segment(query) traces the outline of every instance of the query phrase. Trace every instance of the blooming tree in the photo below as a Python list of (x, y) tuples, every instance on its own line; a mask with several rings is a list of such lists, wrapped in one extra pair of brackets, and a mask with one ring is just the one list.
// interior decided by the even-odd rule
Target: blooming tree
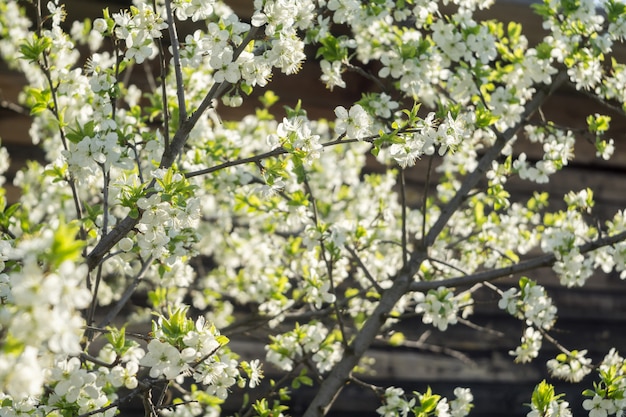
[[(601, 224), (587, 221), (594, 205), (592, 189), (574, 190), (561, 197), (565, 208), (551, 212), (540, 186), (572, 160), (576, 143), (587, 137), (601, 160), (610, 158), (614, 148), (607, 115), (589, 114), (586, 133), (553, 123), (538, 111), (553, 91), (566, 83), (621, 112), (626, 111), (626, 66), (610, 56), (614, 46), (626, 38), (626, 6), (618, 1), (546, 0), (535, 7), (548, 34), (536, 45), (530, 45), (519, 24), (478, 20), (474, 12), (491, 6), (491, 0), (450, 0), (445, 7), (429, 0), (255, 0), (252, 19), (242, 19), (220, 0), (135, 0), (129, 9), (104, 12), (94, 21), (65, 22), (66, 12), (61, 0), (23, 2), (0, 0), (0, 52), (4, 60), (28, 79), (19, 104), (32, 114), (31, 140), (45, 151), (45, 162), (30, 161), (13, 180), (22, 193), (15, 204), (0, 193), (0, 414), (10, 416), (114, 416), (128, 400), (142, 399), (147, 417), (217, 415), (224, 400), (236, 390), (250, 394), (239, 414), (249, 416), (288, 415), (289, 391), (312, 384), (316, 393), (304, 416), (325, 416), (345, 384), (353, 382), (380, 397), (380, 416), (466, 416), (474, 400), (469, 388), (455, 388), (454, 397), (365, 384), (358, 371), (375, 339), (396, 347), (406, 340), (395, 326), (412, 315), (442, 331), (472, 316), (472, 295), (481, 287), (498, 294), (500, 308), (525, 324), (518, 347), (511, 352), (511, 361), (533, 362), (545, 342), (556, 345), (561, 352), (545, 365), (553, 376), (575, 382), (594, 372), (598, 382), (583, 389), (590, 416), (622, 415), (626, 407), (626, 360), (614, 349), (599, 363), (591, 363), (583, 346), (562, 346), (551, 333), (559, 314), (547, 290), (533, 278), (533, 269), (550, 265), (564, 287), (582, 287), (596, 271), (626, 273), (626, 210)], [(331, 120), (311, 118), (299, 102), (280, 112), (271, 89), (272, 73), (296, 74), (307, 57), (318, 64), (327, 89), (345, 89), (351, 71), (373, 86), (350, 106), (329, 105)], [(549, 384), (539, 380), (529, 403), (529, 416), (571, 416), (568, 401)], [(229, 344), (228, 335), (242, 328), (263, 330), (265, 355), (244, 360)], [(404, 175), (417, 163), (427, 167), (426, 187), (420, 201), (409, 203)], [(236, 121), (221, 119), (221, 108), (239, 106), (255, 92), (261, 99), (256, 111)], [(506, 182), (512, 177), (537, 184), (537, 192), (527, 201), (512, 200)], [(146, 92), (129, 82), (129, 75), (148, 63), (158, 72)], [(263, 384), (263, 365), (284, 371), (284, 379)], [(536, 161), (520, 151), (516, 141), (528, 141), (542, 153)], [(492, 281), (512, 275), (522, 276), (514, 288), (498, 288)], [(196, 32), (179, 34), (176, 25), (188, 20), (196, 22)], [(0, 168), (6, 173), (9, 154), (0, 148)], [(366, 160), (386, 169), (368, 172)]]

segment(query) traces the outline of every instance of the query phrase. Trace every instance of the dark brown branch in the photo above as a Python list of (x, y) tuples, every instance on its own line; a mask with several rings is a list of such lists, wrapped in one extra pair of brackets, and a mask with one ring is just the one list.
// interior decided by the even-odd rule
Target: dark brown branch
[(108, 325), (117, 315), (121, 311), (135, 291), (148, 270), (153, 261), (153, 257), (151, 257), (144, 262), (141, 269), (133, 281), (127, 288), (114, 307), (109, 310), (106, 316), (98, 326), (101, 328)]
[(567, 80), (568, 76), (565, 71), (561, 71), (555, 78), (549, 89), (538, 91), (530, 102), (526, 103), (525, 110), (521, 116), (519, 122), (502, 133), (495, 132), (497, 136), (496, 143), (484, 154), (475, 170), (465, 178), (461, 186), (455, 195), (446, 206), (444, 206), (439, 217), (428, 233), (424, 238), (423, 245), (427, 247), (431, 246), (444, 228), (449, 220), (461, 205), (467, 196), (483, 177), (490, 168), (492, 163), (501, 153), (504, 148), (516, 134), (517, 132), (555, 90), (559, 87)]
[[(553, 265), (557, 260), (555, 254), (547, 254), (524, 261), (506, 267), (484, 271), (473, 274), (442, 280), (433, 281), (415, 282), (410, 286), (410, 290), (423, 292), (440, 287), (453, 287), (468, 286), (483, 282), (490, 281), (539, 268)], [(579, 250), (581, 254), (589, 252), (602, 247), (611, 245), (626, 240), (626, 231), (618, 234), (598, 239), (580, 246)]]
[(187, 114), (184, 90), (183, 76), (180, 58), (180, 46), (175, 22), (172, 11), (170, 0), (166, 0), (165, 3), (169, 31), (172, 49), (172, 55), (174, 63), (174, 72), (176, 80), (176, 89), (179, 108), (179, 123), (183, 123), (187, 118)]
[[(225, 82), (220, 84), (214, 84), (194, 113), (184, 121), (182, 121), (180, 127), (177, 131), (172, 140), (170, 146), (166, 147), (163, 153), (159, 166), (162, 168), (170, 168), (178, 156), (182, 151), (191, 131), (198, 122), (204, 113), (212, 104), (214, 98), (218, 97), (230, 84)], [(86, 262), (90, 270), (93, 270), (101, 261), (105, 255), (110, 249), (133, 229), (139, 221), (139, 216), (135, 218), (127, 216), (109, 233), (102, 237), (101, 239), (91, 252), (86, 257)], [(244, 40), (233, 53), (233, 60), (236, 60), (244, 50), (248, 43), (254, 39), (259, 29), (253, 26)], [(151, 188), (151, 184), (146, 188)]]
[(464, 179), (463, 183), (457, 193), (443, 209), (440, 216), (423, 240), (423, 245), (417, 245), (411, 256), (411, 262), (398, 273), (391, 288), (383, 293), (380, 301), (355, 338), (343, 357), (329, 374), (321, 386), (305, 412), (303, 417), (321, 417), (326, 415), (347, 381), (352, 370), (377, 336), (388, 315), (400, 298), (409, 291), (414, 277), (422, 263), (427, 257), (427, 249), (436, 239), (446, 226), (448, 221), (461, 205), (469, 192), (475, 187), (508, 142), (514, 137), (525, 121), (529, 117), (540, 107), (554, 90), (564, 82), (567, 77), (566, 71), (561, 71), (548, 90), (540, 90), (531, 101), (526, 104), (524, 113), (519, 123), (498, 136), (496, 143), (491, 147), (481, 159), (476, 169)]

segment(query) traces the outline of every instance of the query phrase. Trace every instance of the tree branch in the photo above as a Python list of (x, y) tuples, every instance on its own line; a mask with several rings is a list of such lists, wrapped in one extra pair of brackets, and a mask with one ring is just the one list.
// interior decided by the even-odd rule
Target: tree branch
[(453, 198), (444, 208), (440, 216), (424, 238), (423, 245), (418, 245), (411, 255), (411, 262), (398, 273), (391, 288), (384, 292), (374, 311), (364, 324), (360, 332), (356, 336), (344, 356), (333, 369), (319, 388), (318, 392), (302, 417), (321, 417), (326, 415), (347, 381), (353, 369), (374, 340), (390, 312), (401, 297), (410, 290), (414, 277), (422, 263), (427, 257), (427, 249), (435, 240), (454, 213), (460, 206), (468, 193), (473, 189), (503, 149), (530, 116), (543, 104), (547, 97), (567, 79), (566, 71), (561, 71), (557, 76), (549, 89), (539, 91), (531, 101), (526, 104), (525, 110), (519, 123), (509, 129), (499, 136), (497, 141), (485, 154), (474, 171), (467, 176), (461, 187)]
[[(212, 100), (218, 96), (226, 87), (229, 83), (222, 83), (220, 84), (214, 84), (194, 113), (189, 118), (182, 122), (179, 128), (173, 138), (170, 146), (166, 147), (163, 153), (159, 166), (162, 168), (170, 168), (182, 150), (188, 138), (191, 131), (195, 126), (204, 112), (211, 106)], [(139, 221), (139, 217), (135, 218), (128, 216), (121, 221), (116, 226), (111, 232), (103, 236), (96, 246), (86, 257), (86, 262), (90, 270), (93, 270), (100, 262), (106, 253), (135, 227)], [(241, 54), (249, 42), (254, 39), (259, 29), (256, 27), (252, 27), (247, 36), (234, 52), (233, 61)], [(147, 188), (151, 188), (150, 184)]]
[(409, 252), (407, 239), (408, 235), (407, 228), (407, 210), (405, 173), (404, 168), (401, 167), (399, 171), (400, 186), (401, 218), (401, 225), (402, 265), (404, 269), (409, 261)]
[(175, 22), (172, 11), (170, 0), (166, 0), (165, 4), (167, 16), (169, 33), (171, 39), (172, 55), (174, 63), (174, 71), (176, 79), (176, 89), (179, 108), (179, 125), (183, 123), (187, 118), (187, 114), (184, 90), (184, 87), (182, 69), (180, 59), (180, 47)]
[[(230, 84), (229, 82), (214, 83), (213, 85), (196, 110), (189, 118), (182, 122), (171, 143), (170, 147), (166, 149), (160, 162), (160, 166), (165, 168), (170, 167), (181, 151), (188, 138), (190, 133), (206, 110), (212, 106), (213, 100), (219, 96)], [(260, 28), (258, 27), (252, 27), (246, 37), (233, 53), (233, 61), (236, 61), (245, 48), (256, 36)]]
[(441, 214), (435, 223), (424, 238), (423, 247), (430, 247), (444, 228), (451, 217), (456, 212), (472, 189), (477, 185), (491, 166), (492, 162), (499, 156), (504, 148), (516, 134), (517, 132), (526, 122), (540, 107), (552, 93), (568, 79), (567, 71), (561, 70), (555, 78), (549, 89), (539, 90), (532, 100), (526, 104), (525, 109), (520, 118), (519, 122), (502, 133), (496, 132), (497, 138), (495, 143), (484, 155), (479, 162), (475, 170), (466, 177), (456, 194), (442, 210)]
[[(468, 286), (488, 281), (492, 281), (501, 278), (539, 268), (553, 265), (557, 261), (555, 254), (547, 254), (501, 268), (484, 271), (473, 274), (442, 280), (432, 281), (415, 282), (410, 285), (410, 291), (416, 291), (423, 292), (440, 287), (447, 287)], [(626, 240), (626, 231), (618, 234), (598, 239), (579, 246), (579, 250), (581, 254), (587, 253), (599, 248), (621, 242)]]
[(135, 291), (148, 270), (153, 261), (153, 257), (151, 257), (144, 262), (141, 269), (133, 281), (127, 288), (114, 307), (110, 309), (106, 316), (98, 326), (98, 327), (102, 328), (108, 325), (117, 315), (121, 311)]
[(344, 356), (335, 366), (320, 386), (316, 395), (302, 417), (321, 417), (327, 414), (335, 400), (348, 380), (352, 371), (378, 334), (381, 327), (385, 322), (389, 313), (401, 297), (408, 291), (412, 278), (419, 268), (419, 266), (426, 257), (423, 252), (420, 260), (409, 265), (406, 270), (402, 270), (398, 275), (391, 288), (384, 292), (378, 304), (350, 345), (346, 350)]
[(106, 253), (118, 242), (123, 238), (136, 226), (139, 221), (139, 217), (135, 218), (128, 216), (122, 220), (107, 234), (103, 236), (95, 247), (86, 257), (86, 262), (90, 271), (94, 269), (100, 262)]

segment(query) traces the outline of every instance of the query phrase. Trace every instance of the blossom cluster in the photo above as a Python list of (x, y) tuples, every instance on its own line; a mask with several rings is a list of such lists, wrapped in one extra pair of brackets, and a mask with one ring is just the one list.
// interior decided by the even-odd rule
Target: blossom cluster
[(613, 347), (603, 359), (598, 368), (598, 373), (601, 381), (594, 385), (594, 389), (589, 389), (584, 391), (584, 395), (590, 397), (582, 402), (583, 408), (588, 411), (590, 417), (615, 415), (620, 417), (626, 408), (626, 401), (624, 398), (624, 393), (626, 389), (626, 382), (624, 378), (624, 359)]
[(147, 353), (140, 359), (139, 364), (150, 368), (149, 375), (153, 378), (158, 378), (162, 376), (169, 380), (177, 379), (182, 380), (184, 376), (191, 375), (195, 382), (207, 386), (207, 393), (223, 400), (228, 397), (228, 389), (236, 383), (239, 378), (238, 361), (226, 352), (217, 352), (223, 345), (228, 342), (227, 338), (219, 334), (215, 327), (206, 323), (204, 317), (200, 316), (195, 322), (186, 317), (186, 308), (181, 308), (172, 313), (167, 318), (163, 316), (153, 323), (153, 332), (154, 338), (147, 344)]
[(581, 351), (571, 351), (573, 352), (559, 354), (555, 359), (552, 359), (547, 362), (547, 366), (551, 374), (556, 377), (572, 382), (580, 382), (583, 378), (585, 376), (591, 372), (591, 359), (586, 358), (585, 356), (587, 352), (585, 349)]
[[(0, 383), (17, 402), (42, 394), (45, 370), (52, 364), (57, 356), (75, 355), (81, 352), (81, 337), (85, 323), (79, 311), (90, 305), (91, 293), (82, 285), (88, 273), (86, 267), (74, 262), (82, 246), (79, 242), (67, 240), (67, 235), (77, 231), (76, 225), (59, 224), (56, 233), (49, 229), (39, 237), (21, 242), (14, 247), (3, 246), (4, 265), (2, 299), (0, 307), (0, 322), (6, 342), (0, 360)], [(13, 365), (21, 363), (28, 372)]]
[(522, 277), (519, 282), (519, 288), (512, 288), (502, 293), (502, 297), (498, 303), (499, 307), (514, 316), (525, 320), (528, 325), (532, 325), (538, 328), (549, 330), (553, 325), (556, 319), (557, 308), (553, 305), (552, 300), (547, 294), (545, 288), (527, 277)]
[(422, 155), (432, 155), (437, 151), (438, 155), (443, 156), (447, 151), (454, 152), (460, 143), (466, 135), (464, 127), (465, 123), (461, 116), (455, 120), (449, 112), (445, 120), (435, 120), (435, 113), (431, 111), (426, 118), (418, 123), (413, 133), (406, 135), (404, 143), (395, 143), (390, 146), (389, 151), (390, 156), (403, 168), (413, 166)]
[(552, 327), (556, 319), (557, 308), (552, 304), (551, 298), (547, 296), (545, 288), (524, 276), (519, 282), (519, 288), (510, 288), (509, 290), (502, 292), (498, 306), (517, 318), (525, 320), (527, 327), (522, 336), (520, 345), (508, 353), (515, 357), (515, 361), (523, 363), (531, 361), (538, 356), (542, 344), (543, 338), (541, 331), (538, 329), (548, 330)]
[(307, 360), (312, 360), (319, 372), (326, 372), (332, 369), (333, 365), (340, 359), (343, 352), (341, 341), (322, 324), (313, 322), (305, 325), (298, 325), (291, 331), (271, 337), (272, 341), (266, 348), (266, 360), (280, 369), (290, 371)]
[(403, 389), (396, 387), (388, 387), (384, 393), (384, 404), (375, 410), (378, 414), (384, 417), (398, 416), (405, 417), (411, 414), (415, 416), (432, 415), (439, 417), (463, 417), (469, 414), (473, 406), (473, 395), (469, 389), (458, 387), (454, 389), (455, 398), (449, 402), (447, 398), (432, 393), (430, 389), (423, 393), (413, 392), (413, 395), (408, 400)]
[(418, 292), (414, 295), (416, 304), (415, 309), (415, 313), (422, 313), (422, 323), (431, 324), (444, 332), (450, 324), (456, 324), (458, 312), (461, 303), (466, 300), (459, 296), (455, 296), (453, 291), (442, 286), (435, 290), (431, 290), (426, 294)]
[(569, 403), (561, 398), (563, 394), (556, 394), (553, 386), (544, 380), (535, 387), (532, 396), (532, 401), (530, 405), (531, 410), (527, 413), (527, 417), (541, 417), (545, 416), (564, 417), (572, 417), (572, 413), (569, 407)]

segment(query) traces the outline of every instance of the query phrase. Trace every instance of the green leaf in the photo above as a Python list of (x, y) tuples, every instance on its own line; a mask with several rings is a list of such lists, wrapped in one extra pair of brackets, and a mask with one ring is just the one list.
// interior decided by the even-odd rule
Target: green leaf
[(549, 17), (553, 16), (557, 13), (556, 12), (553, 7), (549, 4), (549, 2), (544, 0), (544, 4), (536, 4), (538, 3), (531, 4), (531, 7), (535, 13), (543, 17)]
[(596, 115), (589, 115), (586, 120), (588, 127), (589, 133), (601, 134), (605, 133), (609, 129), (610, 125), (611, 117), (606, 115), (594, 114)]
[(340, 46), (340, 42), (339, 39), (330, 34), (324, 38), (320, 40), (321, 47), (319, 47), (316, 53), (316, 58), (319, 58), (321, 56), (326, 60), (330, 62), (337, 61), (341, 61), (348, 58), (348, 52), (347, 48)]
[(23, 41), (25, 42), (20, 45), (20, 50), (23, 59), (26, 59), (32, 62), (38, 62), (43, 53), (52, 45), (52, 40), (48, 37), (40, 37), (36, 34), (32, 34), (32, 39)]
[(536, 386), (532, 394), (531, 400), (533, 404), (540, 413), (545, 413), (549, 408), (552, 402), (557, 400), (562, 397), (563, 394), (555, 395), (554, 386), (550, 384), (544, 380)]
[(499, 116), (494, 115), (490, 110), (486, 109), (482, 106), (481, 106), (476, 109), (476, 126), (479, 128), (484, 128), (492, 125), (499, 120)]
[(27, 87), (25, 91), (27, 95), (26, 101), (27, 105), (30, 109), (30, 115), (36, 115), (45, 111), (51, 108), (52, 102), (52, 95), (49, 89), (40, 89), (31, 87)]
[(72, 129), (68, 131), (66, 135), (67, 139), (74, 143), (78, 143), (86, 137), (93, 138), (95, 135), (95, 121), (91, 120), (83, 125), (79, 125), (76, 129)]
[(551, 58), (551, 54), (553, 47), (549, 44), (545, 42), (541, 42), (543, 43), (538, 44), (535, 48), (537, 52), (537, 57), (540, 59), (544, 60), (549, 59)]
[(76, 261), (81, 255), (82, 250), (86, 244), (84, 241), (76, 239), (80, 227), (76, 221), (66, 223), (61, 219), (58, 227), (53, 236), (53, 240), (50, 248), (46, 256), (54, 268), (56, 268), (66, 261)]
[(533, 197), (529, 199), (526, 205), (528, 209), (534, 211), (538, 211), (547, 207), (549, 203), (549, 194), (546, 192), (534, 192)]
[(421, 414), (426, 416), (435, 411), (437, 404), (440, 400), (442, 396), (432, 393), (431, 387), (428, 387), (426, 392), (420, 395), (418, 392), (413, 392), (419, 397), (420, 401), (420, 406), (416, 408), (416, 411), (420, 412)]
[(302, 101), (299, 99), (294, 108), (292, 108), (288, 106), (284, 106), (287, 118), (292, 119), (290, 118), (294, 118), (298, 116), (306, 116), (306, 112), (302, 107)]
[(268, 90), (262, 95), (264, 96), (259, 97), (259, 101), (263, 104), (264, 108), (268, 109), (269, 108), (273, 105), (279, 101), (279, 96), (275, 94), (272, 90)]
[(300, 383), (307, 386), (313, 386), (313, 379), (308, 376), (307, 375), (307, 370), (306, 368), (302, 368), (297, 378)]
[(24, 351), (25, 345), (23, 342), (17, 339), (10, 333), (3, 337), (1, 349), (4, 354), (18, 356)]
[(607, 13), (607, 18), (609, 22), (614, 23), (622, 17), (626, 12), (626, 4), (621, 1), (609, 0), (605, 5)]
[(0, 193), (0, 210), (0, 232), (8, 230), (11, 225), (18, 220), (13, 217), (16, 216), (17, 210), (21, 207), (21, 203), (15, 203), (6, 208), (7, 201), (3, 193)]
[(593, 390), (589, 389), (585, 389), (582, 393), (582, 395), (592, 397), (596, 395), (596, 392)]
[(229, 343), (230, 339), (226, 336), (222, 335), (218, 335), (217, 337), (216, 335), (216, 341), (221, 345), (219, 346), (224, 346)]
[(247, 83), (242, 82), (241, 84), (240, 82), (240, 88), (243, 93), (247, 95), (249, 95), (253, 92), (253, 88), (252, 86), (247, 84)]
[(167, 301), (167, 289), (163, 287), (159, 287), (154, 290), (148, 292), (148, 298), (153, 307), (159, 307), (165, 305)]
[(519, 38), (522, 32), (522, 25), (516, 22), (510, 21), (507, 28), (507, 33), (511, 43), (513, 44), (517, 44), (519, 42)]

